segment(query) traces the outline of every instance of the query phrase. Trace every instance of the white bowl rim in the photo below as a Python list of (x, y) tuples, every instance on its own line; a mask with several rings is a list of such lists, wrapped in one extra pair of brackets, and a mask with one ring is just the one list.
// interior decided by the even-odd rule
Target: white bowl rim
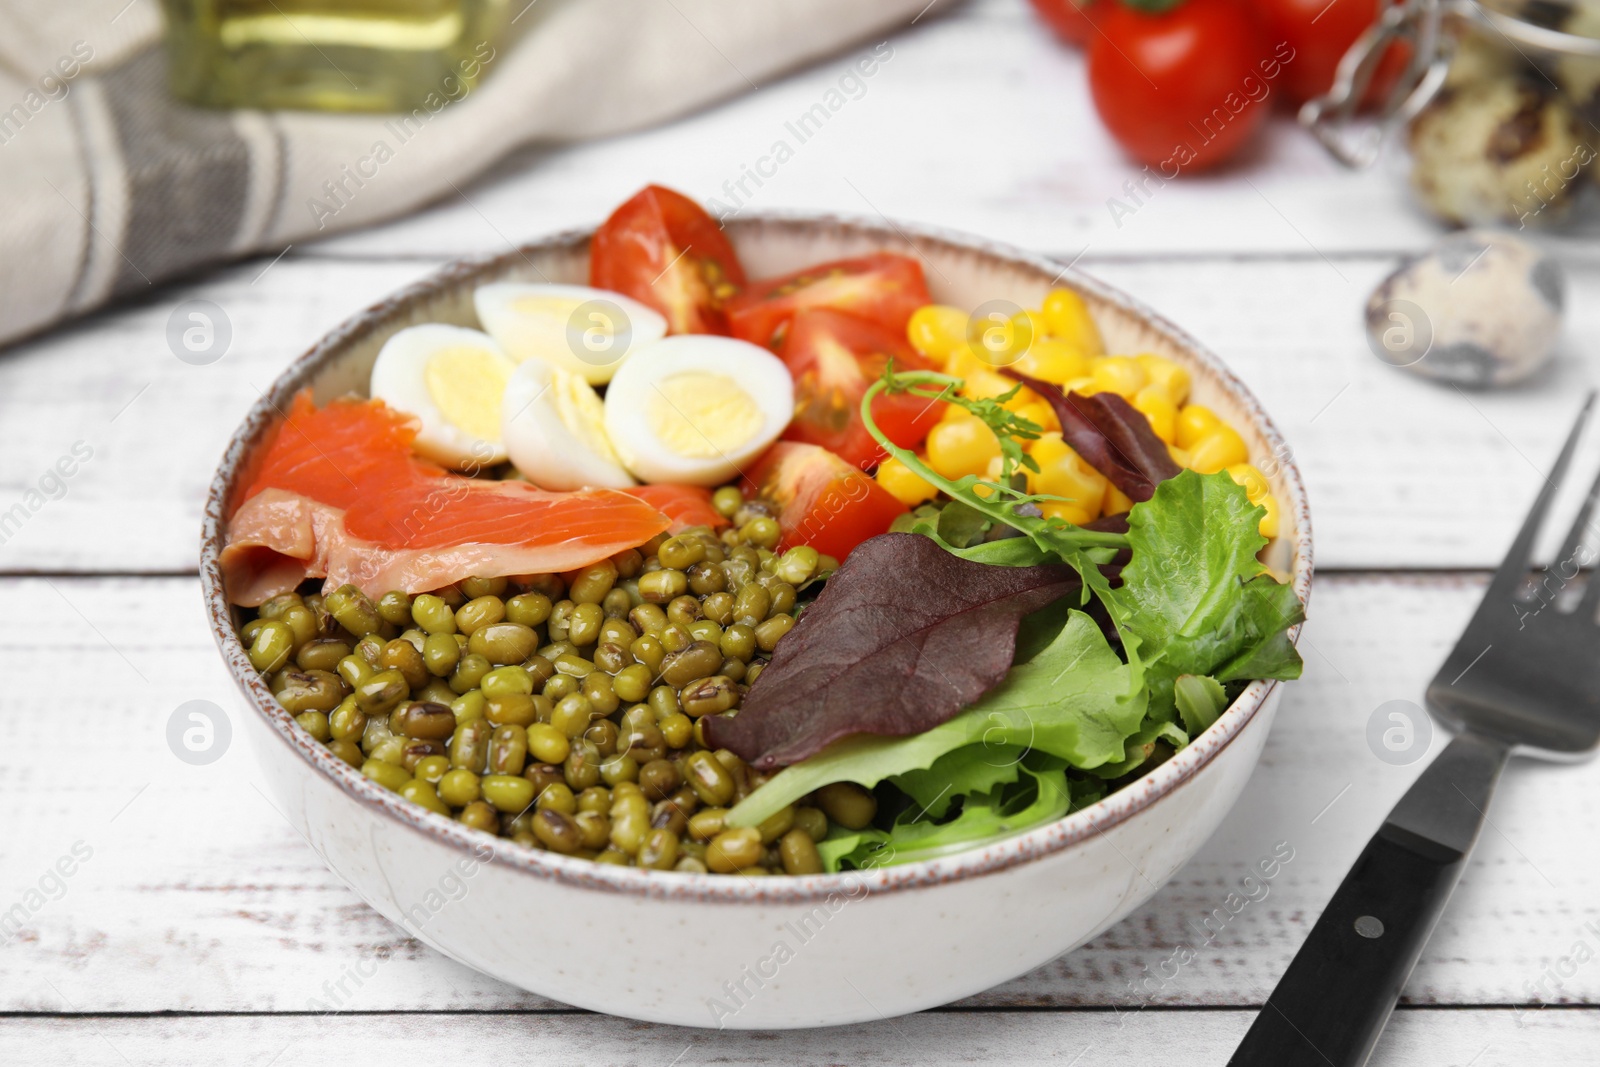
[[(795, 904), (920, 888), (998, 872), (1050, 856), (1133, 818), (1195, 777), (1255, 718), (1278, 683), (1260, 679), (1249, 684), (1208, 730), (1148, 774), (1102, 800), (1058, 820), (985, 846), (913, 863), (833, 874), (752, 878), (645, 870), (517, 847), (502, 847), (503, 839), (493, 838), (494, 862), (539, 879), (633, 896), (710, 903)], [(495, 275), (534, 253), (586, 245), (595, 228), (589, 227), (567, 231), (499, 253), (457, 260), (345, 320), (290, 364), (253, 406), (229, 442), (208, 491), (202, 528), (200, 578), (213, 637), (249, 704), (304, 761), (364, 807), (450, 848), (480, 854), (488, 835), (427, 810), (376, 784), (313, 740), (275, 700), (263, 679), (254, 671), (234, 630), (218, 564), (228, 492), (251, 450), (287, 400), (325, 366), (337, 362), (343, 346), (417, 302), (486, 275)], [(1311, 524), (1305, 489), (1287, 442), (1255, 397), (1216, 355), (1174, 324), (1126, 294), (1066, 265), (1020, 248), (935, 227), (824, 213), (770, 210), (728, 220), (731, 230), (831, 228), (878, 239), (886, 245), (935, 246), (1029, 268), (1134, 316), (1165, 335), (1211, 373), (1245, 413), (1277, 457), (1296, 532), (1291, 584), (1302, 603), (1308, 603), (1313, 569)], [(1301, 626), (1289, 632), (1297, 643)]]

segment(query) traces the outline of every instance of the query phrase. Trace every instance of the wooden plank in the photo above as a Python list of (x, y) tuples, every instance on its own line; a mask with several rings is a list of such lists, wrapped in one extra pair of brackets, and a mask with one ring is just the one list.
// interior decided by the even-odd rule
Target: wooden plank
[[(265, 1067), (386, 1065), (447, 1049), (450, 1062), (581, 1063), (589, 1067), (671, 1064), (827, 1065), (831, 1064), (920, 1065), (951, 1063), (1032, 1066), (1044, 1062), (1166, 1067), (1176, 1063), (1224, 1063), (1250, 1024), (1251, 1012), (1170, 1011), (1119, 1017), (1110, 1013), (928, 1013), (897, 1020), (809, 1031), (766, 1032), (706, 1031), (637, 1023), (596, 1015), (386, 1015), (97, 1018), (29, 1018), (0, 1020), (0, 1050), (10, 1062), (114, 1067), (153, 1062), (179, 1067)], [(1396, 1014), (1370, 1062), (1375, 1067), (1426, 1064), (1520, 1067), (1534, 1059), (1586, 1067), (1600, 1063), (1600, 1009), (1548, 1012), (1521, 1028), (1510, 1011), (1405, 1010)]]
[[(1497, 561), (1558, 445), (1592, 365), (1580, 339), (1600, 329), (1600, 267), (1574, 269), (1567, 349), (1553, 371), (1523, 389), (1471, 395), (1416, 379), (1379, 362), (1365, 347), (1358, 311), (1362, 295), (1394, 263), (1387, 257), (1341, 260), (1336, 273), (1323, 261), (1222, 259), (1204, 261), (1102, 262), (1093, 269), (1193, 332), (1233, 366), (1279, 421), (1306, 476), (1312, 501), (1319, 568), (1486, 567)], [(0, 528), (0, 572), (192, 571), (201, 499), (224, 442), (251, 402), (287, 362), (338, 321), (437, 265), (431, 260), (349, 264), (291, 254), (275, 265), (253, 264), (171, 291), (142, 305), (103, 313), (74, 327), (15, 348), (0, 367), (0, 511), (8, 510), (79, 441), (94, 454), (66, 483), (62, 499), (44, 501), (17, 532)], [(171, 353), (165, 334), (175, 309), (193, 298), (222, 307), (232, 326), (232, 344), (221, 360), (208, 366), (187, 365)]]
[[(0, 956), (0, 1012), (62, 1011), (56, 987), (82, 1011), (309, 1011), (324, 983), (372, 970), (348, 1002), (355, 1011), (497, 1010), (550, 1007), (552, 1003), (498, 984), (417, 944), (353, 898), (255, 788), (251, 755), (240, 745), (206, 768), (175, 760), (164, 737), (168, 716), (183, 701), (205, 698), (241, 715), (205, 629), (192, 579), (1, 579), (0, 641), (20, 667), (0, 694), (0, 807), (11, 814), (0, 847), (0, 915), (22, 902), (31, 914)], [(1287, 691), (1274, 734), (1233, 818), (1152, 902), (1082, 950), (967, 1002), (968, 1006), (1080, 1006), (1122, 1011), (1178, 1005), (1259, 1005), (1372, 830), (1421, 767), (1384, 764), (1367, 746), (1367, 718), (1386, 700), (1415, 700), (1482, 591), (1478, 579), (1319, 578), (1305, 639), (1306, 677)], [(1593, 849), (1573, 846), (1572, 829), (1600, 823), (1600, 764), (1546, 768), (1519, 763), (1506, 776), (1478, 851), (1406, 994), (1414, 1005), (1593, 1004), (1600, 1000), (1600, 966), (1572, 964), (1580, 945), (1600, 950), (1600, 863)], [(1279, 877), (1262, 887), (1242, 882), (1249, 868), (1281, 842), (1295, 850)], [(59, 888), (46, 872), (79, 841), (93, 852)], [(1186, 945), (1198, 958), (1175, 970), (1164, 962)], [(1257, 899), (1228, 913), (1233, 890)]]

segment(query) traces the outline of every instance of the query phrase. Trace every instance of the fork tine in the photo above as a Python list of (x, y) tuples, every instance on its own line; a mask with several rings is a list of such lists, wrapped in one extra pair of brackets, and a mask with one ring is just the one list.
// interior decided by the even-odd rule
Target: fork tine
[[(1576, 567), (1570, 577), (1575, 579), (1582, 569), (1583, 563), (1578, 554), (1590, 526), (1590, 522), (1597, 503), (1600, 499), (1600, 474), (1597, 474), (1561, 549), (1560, 555), (1555, 558), (1554, 565), (1564, 570), (1570, 560)], [(1592, 615), (1597, 605), (1600, 605), (1600, 581), (1591, 581), (1585, 587), (1582, 602), (1576, 610), (1580, 612), (1587, 611)], [(1563, 581), (1568, 579), (1563, 575)]]
[[(1593, 409), (1596, 393), (1590, 390), (1560, 453), (1510, 549), (1495, 574), (1483, 601), (1486, 605), (1492, 600), (1511, 599), (1526, 577), (1536, 539), (1572, 459), (1578, 441)], [(1589, 505), (1593, 503), (1593, 490), (1580, 521), (1580, 525), (1587, 519)], [(1574, 534), (1581, 532), (1575, 528)]]

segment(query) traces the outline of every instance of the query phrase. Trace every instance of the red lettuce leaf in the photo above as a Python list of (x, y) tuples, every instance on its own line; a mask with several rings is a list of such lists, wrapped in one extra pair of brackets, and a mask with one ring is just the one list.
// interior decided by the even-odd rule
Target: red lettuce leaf
[(764, 772), (804, 760), (843, 736), (859, 733), (903, 736), (921, 733), (953, 717), (1002, 680), (1012, 666), (1020, 619), (1081, 588), (1076, 571), (1062, 563), (1010, 568), (960, 559), (923, 535), (889, 533), (869, 539), (854, 550), (782, 642), (734, 715), (707, 718), (702, 729), (711, 748), (728, 748)]
[(1152, 430), (1146, 417), (1116, 393), (1102, 392), (1089, 396), (1065, 392), (1060, 386), (1006, 369), (1003, 373), (1037, 393), (1050, 404), (1060, 422), (1064, 441), (1136, 504), (1151, 498), (1156, 484), (1179, 473), (1181, 467), (1172, 459), (1165, 443)]

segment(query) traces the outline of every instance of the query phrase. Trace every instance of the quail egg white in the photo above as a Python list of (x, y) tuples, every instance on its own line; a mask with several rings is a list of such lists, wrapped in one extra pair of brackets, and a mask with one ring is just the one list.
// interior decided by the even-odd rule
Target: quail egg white
[(666, 335), (667, 321), (651, 308), (620, 294), (585, 286), (511, 283), (496, 283), (481, 286), (474, 292), (474, 305), (481, 324), (517, 363), (535, 358), (580, 376), (593, 385), (605, 384), (634, 352)]
[(457, 470), (478, 470), (506, 460), (501, 430), (502, 397), (516, 366), (492, 338), (479, 330), (434, 323), (408, 327), (391, 336), (381, 348), (370, 377), (369, 395), (418, 418), (422, 426), (413, 446), (419, 454)]
[(732, 338), (708, 335), (676, 335), (643, 348), (622, 365), (608, 387), (604, 406), (606, 431), (622, 464), (643, 482), (712, 485), (729, 480), (778, 438), (794, 412), (793, 381), (782, 361), (762, 347)]
[(505, 389), (501, 418), (506, 449), (513, 464), (532, 483), (544, 489), (565, 491), (590, 487), (625, 488), (635, 484), (608, 440), (601, 398), (583, 377), (532, 358), (517, 367)]

